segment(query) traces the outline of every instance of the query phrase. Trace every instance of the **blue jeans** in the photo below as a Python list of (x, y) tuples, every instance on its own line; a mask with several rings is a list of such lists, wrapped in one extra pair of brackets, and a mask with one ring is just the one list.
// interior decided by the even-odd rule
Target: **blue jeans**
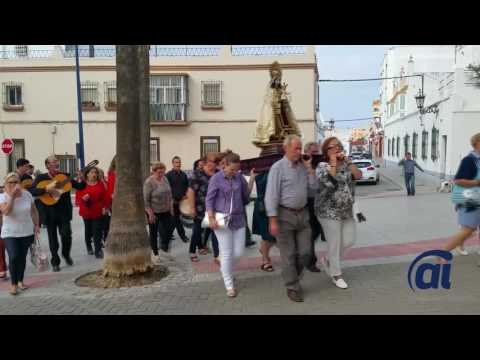
[(415, 177), (414, 173), (405, 173), (405, 182), (407, 190), (407, 194), (410, 195), (415, 195)]
[(32, 244), (34, 240), (34, 236), (20, 237), (8, 237), (4, 239), (9, 259), (9, 268), (11, 280), (11, 285), (16, 285), (20, 282), (23, 282), (26, 265), (26, 260), (29, 248)]

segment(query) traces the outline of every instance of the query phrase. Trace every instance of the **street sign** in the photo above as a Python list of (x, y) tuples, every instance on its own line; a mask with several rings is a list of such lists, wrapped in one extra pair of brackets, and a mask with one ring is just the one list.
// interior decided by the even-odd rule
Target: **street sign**
[(6, 155), (10, 155), (13, 152), (14, 148), (14, 144), (12, 140), (10, 139), (4, 139), (1, 146), (2, 150)]

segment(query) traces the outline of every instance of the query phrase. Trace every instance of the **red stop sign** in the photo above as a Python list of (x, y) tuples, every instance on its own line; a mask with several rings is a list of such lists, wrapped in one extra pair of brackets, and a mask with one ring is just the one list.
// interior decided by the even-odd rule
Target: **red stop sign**
[(14, 144), (12, 140), (10, 139), (4, 139), (1, 146), (2, 150), (6, 155), (10, 155), (13, 152), (14, 148)]

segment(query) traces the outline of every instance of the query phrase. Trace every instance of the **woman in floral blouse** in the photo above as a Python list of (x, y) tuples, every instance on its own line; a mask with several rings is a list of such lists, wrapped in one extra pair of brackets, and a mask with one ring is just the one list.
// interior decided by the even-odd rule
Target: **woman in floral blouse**
[(335, 137), (329, 137), (322, 143), (322, 153), (325, 159), (317, 165), (316, 174), (318, 181), (318, 188), (315, 197), (315, 213), (324, 230), (327, 242), (327, 256), (320, 259), (326, 273), (331, 276), (334, 285), (345, 290), (348, 286), (342, 277), (340, 262), (345, 248), (352, 246), (356, 239), (356, 224), (353, 217), (353, 209), (354, 197), (353, 192), (354, 180), (361, 178), (361, 171), (346, 158), (341, 142)]

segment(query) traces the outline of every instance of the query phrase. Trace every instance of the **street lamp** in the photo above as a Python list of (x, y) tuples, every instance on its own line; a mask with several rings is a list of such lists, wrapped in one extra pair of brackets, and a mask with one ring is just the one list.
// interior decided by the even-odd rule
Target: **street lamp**
[(435, 104), (430, 106), (426, 108), (424, 108), (425, 96), (422, 89), (419, 89), (419, 91), (415, 98), (417, 105), (417, 107), (421, 115), (423, 115), (427, 113), (432, 113), (437, 114), (439, 111), (438, 106)]
[(333, 130), (334, 128), (334, 124), (335, 122), (333, 118), (329, 121), (330, 128), (329, 126), (329, 130)]

